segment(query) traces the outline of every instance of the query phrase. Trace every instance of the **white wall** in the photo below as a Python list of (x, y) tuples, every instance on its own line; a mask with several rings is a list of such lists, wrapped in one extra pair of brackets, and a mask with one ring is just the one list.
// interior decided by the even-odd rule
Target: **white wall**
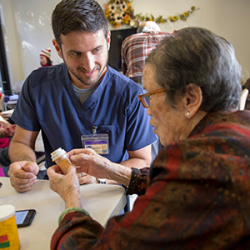
[[(250, 34), (248, 26), (250, 22), (250, 0), (174, 0), (133, 0), (132, 6), (135, 10), (135, 14), (139, 13), (146, 14), (152, 14), (156, 17), (160, 15), (167, 17), (171, 15), (175, 15), (183, 12), (189, 10), (191, 6), (195, 6), (200, 9), (194, 12), (186, 21), (168, 22), (164, 24), (160, 24), (162, 31), (172, 32), (174, 30), (189, 26), (197, 26), (206, 28), (224, 37), (232, 43), (235, 49), (238, 60), (242, 66), (243, 70), (244, 79), (250, 78)], [(5, 22), (5, 29), (9, 52), (13, 82), (27, 77), (31, 71), (39, 67), (39, 54), (41, 50), (51, 46), (52, 52), (52, 60), (55, 65), (62, 61), (57, 54), (52, 44), (53, 35), (51, 27), (51, 13), (56, 5), (61, 0), (0, 0), (0, 5), (2, 4)], [(97, 0), (103, 8), (109, 0)]]

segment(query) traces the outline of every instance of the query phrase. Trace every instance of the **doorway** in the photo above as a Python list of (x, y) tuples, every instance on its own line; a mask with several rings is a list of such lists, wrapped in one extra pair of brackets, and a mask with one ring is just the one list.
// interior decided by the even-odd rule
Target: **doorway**
[(8, 67), (6, 55), (4, 39), (2, 21), (1, 11), (0, 14), (0, 92), (6, 95), (11, 95), (12, 93)]

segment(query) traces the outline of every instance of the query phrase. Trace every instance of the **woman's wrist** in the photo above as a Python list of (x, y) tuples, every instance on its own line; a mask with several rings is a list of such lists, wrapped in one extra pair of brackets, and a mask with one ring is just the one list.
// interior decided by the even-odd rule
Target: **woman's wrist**
[(115, 164), (118, 166), (113, 166), (113, 171), (114, 172), (110, 173), (110, 178), (107, 179), (113, 180), (127, 187), (128, 187), (131, 179), (132, 173), (132, 169), (128, 167), (124, 166), (120, 164)]
[(71, 199), (66, 201), (65, 202), (65, 209), (72, 207), (81, 207), (81, 200), (79, 199)]
[(67, 197), (64, 198), (65, 205), (65, 209), (72, 207), (82, 207), (80, 194), (80, 188), (79, 191), (76, 192), (72, 194), (73, 193), (69, 193), (67, 196)]
[(63, 219), (65, 215), (71, 212), (79, 211), (84, 213), (89, 216), (90, 216), (88, 212), (84, 209), (80, 207), (72, 207), (65, 209), (61, 214), (59, 217), (58, 222), (59, 225)]

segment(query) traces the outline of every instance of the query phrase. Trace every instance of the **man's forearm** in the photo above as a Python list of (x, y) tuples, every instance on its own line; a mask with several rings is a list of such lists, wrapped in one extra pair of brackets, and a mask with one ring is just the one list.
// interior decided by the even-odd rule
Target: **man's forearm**
[(120, 163), (120, 164), (129, 168), (133, 168), (131, 167), (140, 169), (143, 168), (148, 167), (150, 166), (150, 162), (146, 160), (139, 158), (131, 158), (127, 160)]
[(24, 144), (19, 142), (11, 141), (9, 148), (9, 155), (11, 162), (24, 161), (31, 161), (35, 162), (36, 160), (36, 156), (34, 150), (30, 147)]
[(122, 162), (120, 164), (129, 168), (135, 168), (139, 169), (147, 167), (151, 167), (150, 166), (152, 160), (151, 151), (151, 145), (149, 145), (145, 147), (135, 151), (128, 151), (129, 157), (129, 159)]

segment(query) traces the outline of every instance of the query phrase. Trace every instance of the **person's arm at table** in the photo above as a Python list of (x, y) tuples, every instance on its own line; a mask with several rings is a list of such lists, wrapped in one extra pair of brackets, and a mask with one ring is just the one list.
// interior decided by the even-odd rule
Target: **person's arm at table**
[[(152, 159), (151, 152), (151, 145), (149, 145), (141, 149), (134, 151), (128, 151), (129, 157), (129, 159), (120, 163), (120, 164), (129, 168), (134, 168), (136, 167), (138, 169), (148, 168), (150, 165)], [(111, 180), (106, 180), (107, 184), (109, 184), (120, 183)]]
[[(81, 206), (80, 190), (79, 181), (76, 173), (76, 169), (74, 165), (70, 165), (67, 174), (63, 175), (58, 166), (54, 165), (55, 166), (50, 167), (47, 172), (49, 177), (51, 189), (58, 193), (65, 202), (65, 211), (60, 215), (59, 220), (59, 226), (52, 237), (50, 249), (52, 250), (57, 249), (63, 249), (67, 250), (72, 249), (104, 249), (104, 245), (100, 242), (99, 245), (97, 242), (104, 230), (104, 229), (98, 222), (93, 220), (89, 215)], [(108, 244), (104, 244), (107, 249), (109, 248)]]
[[(65, 211), (60, 215), (59, 222), (60, 226), (54, 235), (51, 244), (51, 249), (56, 249), (62, 245), (66, 248), (71, 249), (72, 247), (71, 237), (76, 239), (82, 234), (86, 240), (81, 237), (81, 245), (84, 241), (84, 248), (89, 249), (92, 245), (96, 243), (104, 228), (98, 223), (92, 220), (87, 211), (81, 208), (81, 203), (79, 181), (76, 172), (82, 171), (100, 178), (112, 178), (122, 183), (127, 186), (129, 182), (135, 184), (134, 187), (139, 187), (133, 179), (138, 178), (144, 192), (146, 187), (146, 179), (149, 168), (137, 170), (128, 168), (119, 164), (112, 163), (107, 159), (99, 155), (90, 149), (77, 149), (69, 152), (68, 155), (73, 163), (78, 166), (77, 169), (72, 165), (70, 166), (67, 174), (63, 175), (58, 165), (55, 165), (49, 168), (47, 173), (49, 177), (51, 189), (58, 193), (61, 196), (65, 203)], [(140, 180), (139, 175), (142, 171), (144, 177)], [(71, 229), (72, 227), (76, 230), (69, 231), (65, 228)], [(77, 230), (78, 236), (74, 235)], [(75, 244), (78, 245), (78, 242), (74, 240)], [(94, 242), (93, 238), (97, 238)], [(63, 227), (67, 230), (62, 230)], [(67, 240), (64, 239), (66, 235)], [(91, 240), (88, 240), (90, 236)]]
[[(63, 175), (61, 170), (60, 170), (59, 166), (55, 165), (50, 167), (47, 171), (48, 177), (49, 175), (50, 187), (51, 189), (59, 194), (65, 203), (65, 211), (60, 215), (59, 220), (59, 227), (55, 233), (55, 236), (51, 243), (51, 249), (60, 249), (62, 243), (65, 250), (66, 249), (72, 249), (78, 246), (78, 238), (81, 234), (86, 236), (86, 242), (84, 239), (84, 249), (89, 249), (94, 242), (93, 239), (100, 236), (104, 228), (97, 222), (92, 220), (87, 211), (82, 208), (81, 207), (80, 186), (78, 177), (76, 173), (76, 169), (74, 165), (70, 165), (67, 174)], [(70, 231), (60, 229), (65, 225)], [(75, 230), (71, 231), (72, 227), (78, 231), (77, 235), (76, 237)], [(65, 243), (65, 235), (69, 241), (69, 246), (67, 241)], [(71, 237), (75, 239), (72, 246)], [(84, 228), (84, 224), (88, 228), (86, 229)], [(69, 216), (71, 218), (68, 220)]]
[(133, 168), (128, 167), (121, 164), (114, 163), (106, 158), (101, 156), (91, 149), (76, 149), (69, 152), (68, 155), (71, 161), (75, 165), (80, 167), (76, 168), (78, 173), (83, 172), (89, 175), (93, 176), (97, 178), (103, 178), (115, 181), (123, 185), (128, 188), (127, 193), (130, 194), (136, 194), (140, 195), (145, 193), (145, 190), (147, 186), (147, 178), (149, 170), (149, 167), (141, 169)]
[[(119, 183), (124, 185), (125, 184), (114, 179), (117, 178), (119, 179), (120, 174), (123, 172), (131, 174), (131, 171), (118, 165), (122, 165), (126, 167), (132, 169), (130, 168), (135, 167), (139, 169), (149, 167), (151, 162), (152, 157), (151, 156), (151, 145), (149, 145), (145, 147), (135, 151), (128, 151), (129, 157), (129, 159), (118, 164), (112, 163), (113, 167), (114, 165), (114, 173), (112, 174), (116, 175), (111, 179), (109, 178), (105, 178), (107, 179), (106, 183), (109, 184), (115, 184)], [(80, 184), (82, 184), (97, 183), (97, 179), (92, 176), (88, 174), (89, 175), (83, 176), (85, 177), (80, 177)], [(118, 172), (115, 171), (117, 169)]]
[(96, 178), (104, 178), (106, 179), (115, 181), (124, 185), (124, 186), (128, 186), (130, 181), (132, 171), (131, 168), (129, 168), (120, 164), (114, 163), (112, 162), (108, 159), (97, 154), (94, 150), (90, 149), (76, 149), (69, 152), (68, 151), (68, 156), (73, 164), (77, 166), (78, 166), (77, 171), (78, 173), (83, 172)]
[(128, 151), (129, 157), (129, 159), (120, 163), (122, 165), (131, 168), (136, 166), (136, 167), (141, 169), (142, 168), (149, 167), (151, 163), (152, 158), (151, 153), (151, 144), (147, 146), (135, 151)]
[(36, 158), (34, 150), (35, 142), (37, 136), (39, 131), (29, 131), (22, 128), (17, 125), (14, 136), (11, 141), (9, 148), (9, 155), (11, 162), (13, 162), (10, 166), (8, 174), (10, 177), (11, 184), (17, 191), (21, 192), (25, 192), (30, 190), (37, 180), (36, 176), (39, 171), (39, 167), (36, 163)]

